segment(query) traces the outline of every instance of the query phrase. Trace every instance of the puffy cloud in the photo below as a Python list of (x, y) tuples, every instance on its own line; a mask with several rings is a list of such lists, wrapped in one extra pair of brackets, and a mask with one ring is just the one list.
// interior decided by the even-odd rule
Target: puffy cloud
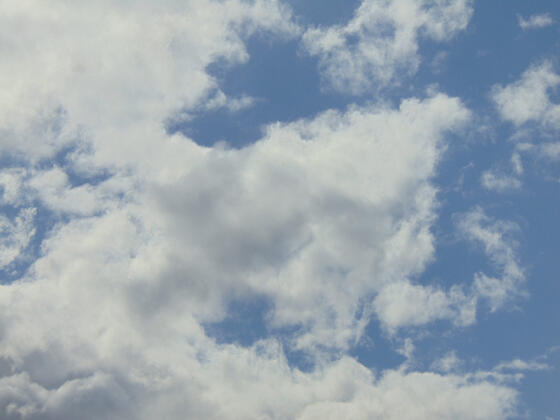
[(399, 327), (424, 325), (439, 319), (451, 319), (456, 325), (470, 325), (476, 320), (476, 297), (466, 295), (462, 288), (457, 286), (451, 288), (449, 292), (430, 286), (415, 285), (405, 282), (400, 283), (392, 283), (384, 288), (374, 301), (374, 308), (379, 318), (385, 327), (393, 332)]
[(528, 122), (535, 122), (546, 128), (560, 129), (560, 105), (554, 104), (550, 98), (549, 91), (560, 84), (560, 76), (554, 72), (551, 61), (545, 61), (539, 64), (534, 65), (524, 72), (519, 80), (507, 86), (496, 85), (493, 89), (492, 97), (503, 119), (519, 126)]
[(366, 391), (359, 398), (349, 401), (324, 402), (308, 406), (299, 419), (334, 419), (345, 418), (368, 419), (372, 418), (395, 419), (433, 419), (437, 418), (482, 419), (490, 418), (505, 419), (511, 412), (515, 397), (510, 389), (490, 386), (486, 384), (470, 384), (466, 378), (453, 375), (442, 376), (431, 373), (420, 373), (404, 374), (400, 372), (390, 372), (383, 376), (377, 385), (377, 389)]
[(437, 41), (447, 41), (458, 32), (466, 28), (472, 13), (471, 0), (446, 0), (442, 1), (424, 0), (420, 1), (404, 0), (363, 0), (352, 19), (344, 26), (319, 27), (308, 29), (303, 38), (305, 47), (310, 54), (319, 58), (321, 71), (329, 84), (335, 89), (347, 93), (358, 94), (398, 82), (400, 74), (414, 74), (420, 62), (417, 52), (419, 39), (423, 37)]
[[(259, 31), (267, 30), (287, 36), (295, 35), (299, 29), (292, 23), (288, 9), (275, 0), (240, 1), (167, 1), (160, 4), (146, 1), (136, 2), (133, 9), (127, 1), (70, 3), (59, 0), (48, 4), (38, 1), (17, 1), (7, 0), (0, 7), (2, 33), (0, 75), (0, 131), (3, 137), (2, 150), (23, 154), (29, 159), (49, 157), (78, 138), (94, 138), (96, 148), (111, 148), (105, 153), (121, 159), (135, 147), (145, 153), (147, 146), (138, 148), (133, 135), (150, 124), (158, 125), (173, 113), (198, 106), (210, 90), (215, 89), (216, 83), (206, 71), (206, 66), (219, 58), (234, 63), (248, 59), (242, 38)], [(115, 144), (115, 138), (119, 138), (120, 149)]]
[[(555, 141), (541, 141), (557, 134), (560, 129), (560, 105), (552, 101), (552, 97), (556, 88), (560, 83), (560, 76), (554, 71), (554, 67), (551, 61), (547, 60), (533, 65), (526, 70), (517, 81), (505, 86), (495, 85), (492, 90), (491, 96), (502, 119), (513, 123), (516, 130), (512, 138), (516, 143), (511, 159), (515, 176), (509, 175), (492, 170), (483, 173), (481, 179), (482, 185), (487, 189), (501, 192), (520, 188), (522, 184), (520, 177), (524, 171), (521, 156), (526, 153), (531, 153), (536, 157), (545, 161), (556, 161), (560, 155), (560, 148)], [(542, 140), (535, 142), (531, 140), (532, 135)]]
[[(270, 358), (273, 354), (258, 355), (255, 350), (224, 349), (211, 358), (211, 363), (190, 362), (188, 371), (181, 366), (174, 372), (165, 373), (160, 372), (151, 378), (152, 392), (139, 384), (124, 384), (116, 377), (108, 374), (98, 373), (71, 380), (62, 385), (46, 388), (34, 382), (28, 375), (18, 374), (3, 378), (0, 382), (0, 401), (6, 401), (6, 397), (11, 397), (11, 404), (5, 412), (6, 419), (47, 419), (94, 418), (149, 419), (154, 417), (177, 418), (239, 419), (246, 418), (293, 418), (297, 419), (346, 418), (431, 419), (438, 418), (481, 419), (504, 419), (514, 412), (517, 393), (499, 381), (495, 384), (468, 376), (386, 371), (378, 378), (352, 359), (344, 358), (332, 364), (326, 369), (309, 374), (289, 370), (283, 362)], [(167, 395), (162, 401), (160, 393), (153, 393), (153, 387)]]
[[(298, 326), (302, 332), (294, 334), (295, 346), (309, 350), (321, 345), (343, 348), (360, 334), (359, 307), (361, 299), (383, 286), (421, 271), (434, 252), (429, 229), (433, 220), (434, 190), (430, 184), (445, 132), (461, 125), (469, 116), (458, 100), (438, 94), (423, 101), (407, 100), (396, 110), (381, 108), (353, 108), (343, 114), (330, 111), (312, 120), (271, 126), (264, 139), (241, 150), (205, 149), (184, 138), (187, 151), (182, 157), (192, 165), (152, 169), (181, 176), (145, 176), (138, 171), (133, 192), (123, 197), (119, 192), (97, 203), (112, 200), (115, 204), (100, 214), (78, 213), (82, 216), (56, 226), (42, 246), (42, 254), (24, 280), (0, 287), (0, 305), (3, 333), (0, 352), (8, 368), (0, 387), (4, 413), (14, 418), (74, 418), (78, 412), (94, 417), (135, 418), (249, 418), (253, 417), (314, 418), (331, 407), (341, 414), (398, 415), (402, 418), (504, 418), (513, 406), (516, 393), (506, 386), (449, 375), (389, 372), (376, 382), (369, 371), (351, 359), (320, 363), (308, 374), (289, 367), (278, 343), (273, 338), (246, 349), (231, 345), (220, 346), (206, 336), (201, 322), (224, 317), (226, 296), (266, 295), (275, 304), (268, 320), (273, 327)], [(59, 167), (32, 175), (27, 183), (45, 196), (42, 201), (59, 211), (74, 211), (75, 200), (67, 197), (75, 189)], [(445, 396), (446, 406), (414, 391), (428, 388)], [(480, 408), (474, 415), (469, 407), (476, 402)], [(102, 184), (88, 186), (93, 191), (104, 188)]]
[[(9, 264), (22, 253), (34, 232), (32, 203), (56, 219), (44, 234), (38, 257), (18, 280), (0, 286), (0, 416), (7, 419), (116, 418), (120, 419), (187, 418), (227, 419), (340, 417), (504, 419), (515, 409), (517, 394), (507, 382), (480, 376), (412, 372), (403, 367), (377, 375), (343, 353), (358, 340), (370, 318), (369, 301), (400, 286), (421, 303), (440, 296), (437, 288), (421, 290), (407, 282), (435, 257), (431, 227), (435, 218), (436, 197), (432, 179), (449, 131), (458, 130), (470, 117), (460, 100), (441, 94), (403, 101), (399, 107), (351, 107), (345, 112), (329, 111), (308, 120), (269, 126), (262, 140), (239, 150), (204, 148), (180, 134), (168, 135), (163, 123), (179, 113), (216, 106), (248, 106), (249, 99), (225, 99), (205, 68), (220, 58), (232, 63), (247, 60), (243, 38), (262, 29), (287, 37), (299, 33), (285, 8), (275, 0), (136, 2), (133, 9), (127, 1), (84, 3), (54, 1), (48, 4), (29, 0), (1, 3), (0, 122), (2, 152), (10, 155), (13, 168), (1, 171), (2, 199), (17, 215), (0, 221), (6, 240), (0, 243), (4, 263)], [(218, 343), (205, 333), (205, 322), (225, 320), (231, 299), (267, 299), (272, 305), (264, 319), (270, 336), (247, 347)], [(464, 26), (466, 3), (436, 2), (432, 8), (423, 3), (421, 32), (440, 40)], [(283, 348), (304, 350), (315, 362), (308, 373), (288, 364)], [(449, 303), (438, 306), (454, 319), (460, 316), (453, 289), (443, 294)], [(391, 303), (377, 307), (378, 313), (393, 313)], [(425, 322), (438, 318), (428, 313)]]
[(443, 132), (460, 126), (469, 116), (459, 101), (440, 94), (424, 101), (405, 100), (399, 110), (354, 108), (344, 114), (330, 111), (313, 120), (272, 126), (263, 140), (240, 150), (204, 149), (185, 139), (193, 153), (183, 155), (193, 163), (188, 167), (179, 166), (180, 177), (143, 178), (136, 187), (123, 181), (122, 186), (135, 188), (122, 199), (117, 198), (125, 188), (110, 190), (106, 183), (71, 188), (60, 168), (39, 173), (28, 180), (45, 205), (56, 211), (95, 216), (65, 224), (43, 245), (44, 257), (34, 264), (36, 278), (81, 278), (80, 282), (99, 283), (97, 265), (113, 268), (127, 278), (127, 294), (153, 310), (169, 311), (188, 301), (189, 312), (202, 321), (222, 318), (224, 295), (242, 296), (248, 292), (271, 299), (274, 307), (269, 319), (273, 327), (301, 327), (296, 346), (308, 349), (320, 346), (344, 348), (358, 338), (364, 322), (356, 318), (366, 298), (390, 283), (418, 273), (433, 256), (433, 240), (430, 229), (434, 216), (435, 192), (429, 181), (439, 156)]
[(551, 16), (547, 12), (542, 14), (538, 14), (532, 15), (526, 18), (520, 15), (517, 16), (519, 25), (521, 29), (525, 31), (527, 30), (543, 28), (552, 25), (554, 21)]

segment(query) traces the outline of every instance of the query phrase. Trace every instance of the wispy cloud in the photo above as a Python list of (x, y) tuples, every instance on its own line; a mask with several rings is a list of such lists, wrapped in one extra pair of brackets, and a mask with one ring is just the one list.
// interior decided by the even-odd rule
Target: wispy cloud
[(540, 29), (554, 24), (554, 21), (551, 16), (547, 12), (542, 14), (538, 14), (532, 15), (526, 18), (520, 15), (517, 16), (518, 20), (518, 23), (522, 30)]

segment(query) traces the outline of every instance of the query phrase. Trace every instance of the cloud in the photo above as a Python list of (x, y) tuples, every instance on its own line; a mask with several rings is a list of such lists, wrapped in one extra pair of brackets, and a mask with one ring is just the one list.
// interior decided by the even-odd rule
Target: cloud
[(345, 26), (337, 25), (325, 28), (321, 27), (307, 29), (303, 36), (304, 47), (310, 55), (318, 57), (320, 69), (329, 86), (341, 92), (353, 94), (361, 94), (393, 84), (399, 84), (402, 75), (414, 74), (419, 66), (418, 45), (420, 38), (426, 38), (440, 42), (449, 40), (458, 32), (465, 29), (472, 14), (472, 2), (467, 0), (451, 0), (441, 1), (423, 0), (419, 2), (407, 0), (363, 0), (350, 21)]
[(373, 305), (378, 316), (385, 327), (393, 333), (399, 327), (424, 325), (440, 319), (451, 319), (458, 325), (470, 325), (476, 321), (476, 298), (466, 295), (461, 287), (454, 287), (449, 292), (429, 286), (414, 285), (404, 282), (391, 284), (385, 287), (375, 299)]
[[(460, 419), (491, 418), (504, 419), (511, 409), (514, 396), (508, 389), (489, 388), (487, 384), (468, 385), (468, 381), (459, 376), (452, 375), (442, 376), (431, 373), (417, 373), (404, 375), (400, 372), (387, 372), (379, 382), (376, 392), (363, 392), (361, 401), (335, 402), (321, 403), (307, 407), (300, 419), (314, 419), (325, 418), (329, 419), (348, 418), (364, 419), (373, 418), (396, 419), (423, 419), (446, 418), (450, 417)], [(492, 397), (484, 396), (486, 392), (492, 393)], [(468, 409), (469, 402), (475, 404)]]
[[(125, 386), (116, 376), (99, 373), (70, 381), (59, 387), (45, 388), (33, 382), (29, 376), (22, 374), (3, 378), (0, 382), (0, 402), (10, 394), (13, 402), (6, 412), (8, 420), (22, 418), (37, 419), (96, 418), (149, 419), (155, 416), (169, 418), (293, 418), (297, 419), (344, 418), (430, 419), (439, 418), (478, 419), (504, 419), (514, 412), (517, 393), (504, 384), (478, 380), (467, 376), (397, 371), (386, 371), (378, 378), (352, 359), (344, 358), (330, 365), (327, 369), (309, 374), (288, 370), (284, 363), (267, 358), (273, 355), (257, 355), (254, 350), (229, 350), (219, 351), (212, 359), (212, 364), (189, 362), (190, 373), (181, 368), (169, 375), (152, 377), (160, 391), (165, 391), (166, 398), (162, 401), (159, 393), (143, 391), (141, 384)], [(140, 395), (130, 395), (136, 387)], [(129, 404), (130, 399), (139, 404)]]
[(457, 355), (455, 351), (450, 351), (441, 358), (433, 362), (431, 367), (435, 370), (441, 372), (451, 372), (455, 371), (462, 366), (463, 362)]
[(25, 170), (21, 169), (5, 169), (0, 172), (0, 186), (2, 189), (2, 194), (0, 200), (0, 205), (16, 205), (20, 203), (23, 195), (22, 187), (23, 183), (22, 179), (25, 177)]
[(520, 15), (517, 16), (518, 20), (518, 23), (522, 30), (540, 29), (554, 24), (554, 21), (551, 16), (547, 13), (539, 14), (532, 15), (527, 18)]
[(547, 158), (551, 160), (556, 161), (560, 160), (560, 142), (548, 142), (550, 143), (546, 143), (539, 146), (542, 154), (543, 155)]
[[(443, 292), (429, 285), (420, 287), (410, 282), (434, 259), (433, 227), (437, 202), (433, 177), (450, 131), (459, 132), (471, 115), (459, 99), (436, 93), (424, 99), (409, 98), (397, 106), (352, 106), (343, 112), (331, 110), (309, 119), (268, 125), (261, 140), (238, 150), (203, 147), (181, 134), (168, 135), (163, 123), (178, 113), (203, 109), (220, 88), (205, 69), (218, 59), (237, 64), (248, 59), (244, 39), (263, 30), (284, 38), (300, 34), (288, 10), (277, 1), (168, 1), (158, 3), (139, 1), (132, 10), (127, 2), (72, 2), (6, 1), (1, 4), (0, 124), (2, 152), (10, 156), (1, 177), (3, 201), (16, 216), (2, 219), (2, 262), (9, 265), (21, 254), (35, 233), (35, 207), (55, 220), (44, 226), (37, 257), (19, 278), (0, 287), (0, 412), (5, 419), (64, 419), (86, 418), (153, 419), (338, 418), (342, 417), (502, 419), (514, 412), (518, 393), (506, 382), (494, 378), (412, 371), (406, 366), (376, 374), (345, 353), (358, 341), (371, 317), (370, 301), (401, 287), (420, 306), (433, 303), (458, 324), (471, 300), (458, 288)], [(410, 26), (403, 15), (418, 9), (412, 3), (392, 2), (392, 21), (376, 2), (366, 2), (351, 25), (359, 25), (362, 12), (396, 24), (398, 37), (389, 37), (392, 49), (404, 36), (404, 57), (415, 48), (417, 35), (444, 40), (466, 25), (471, 8), (466, 2), (425, 3)], [(264, 298), (271, 306), (263, 319), (269, 336), (249, 346), (216, 343), (203, 326), (226, 319), (230, 301)], [(491, 243), (485, 250), (511, 278), (508, 248)], [(389, 313), (385, 319), (411, 323), (411, 315), (379, 299), (375, 314)], [(288, 362), (285, 350), (304, 352), (314, 363), (306, 373)], [(474, 231), (475, 237), (495, 232), (495, 224)], [(425, 315), (424, 323), (439, 318), (439, 311)]]
[(37, 210), (33, 208), (22, 208), (13, 221), (4, 215), (0, 215), (0, 270), (16, 260), (20, 256), (31, 240), (35, 233), (34, 220), (33, 220)]
[[(300, 29), (292, 22), (289, 10), (276, 0), (259, 0), (247, 2), (241, 0), (184, 2), (169, 0), (163, 6), (141, 1), (132, 9), (127, 1), (70, 4), (60, 0), (48, 5), (38, 1), (23, 2), (7, 0), (0, 7), (3, 42), (1, 48), (3, 59), (0, 68), (1, 91), (0, 102), (0, 132), (3, 138), (1, 150), (32, 160), (50, 157), (79, 138), (88, 137), (93, 138), (95, 148), (105, 148), (114, 160), (123, 159), (134, 147), (134, 131), (141, 131), (151, 124), (158, 125), (174, 113), (195, 107), (216, 87), (216, 82), (206, 71), (207, 65), (219, 59), (229, 63), (240, 63), (249, 58), (242, 40), (254, 33), (266, 31), (282, 36), (295, 36)], [(115, 145), (112, 136), (121, 136), (119, 151)], [(146, 152), (147, 145), (136, 145), (139, 153)]]
[(481, 177), (481, 182), (484, 188), (488, 190), (500, 192), (504, 192), (510, 190), (520, 189), (522, 185), (520, 180), (515, 177), (505, 174), (490, 170), (484, 172)]
[(492, 311), (498, 310), (507, 302), (518, 296), (524, 296), (523, 284), (525, 280), (525, 275), (515, 253), (516, 243), (511, 237), (511, 233), (518, 229), (514, 223), (493, 220), (487, 216), (481, 208), (477, 207), (464, 214), (456, 215), (458, 230), (465, 239), (482, 245), (486, 255), (501, 274), (501, 278), (491, 277), (482, 272), (475, 273), (473, 283), (469, 286), (458, 284), (451, 286), (448, 290), (430, 285), (414, 284), (409, 281), (396, 281), (384, 286), (373, 301), (372, 308), (383, 326), (391, 335), (406, 327), (422, 326), (438, 320), (448, 320), (457, 326), (468, 326), (476, 322), (477, 304), (481, 299), (487, 301)]
[(517, 225), (510, 222), (494, 221), (486, 215), (482, 209), (478, 207), (459, 217), (458, 228), (466, 238), (482, 246), (486, 255), (501, 272), (501, 278), (491, 277), (482, 272), (476, 273), (474, 281), (474, 293), (479, 297), (487, 300), (492, 311), (496, 311), (513, 298), (524, 295), (523, 284), (525, 280), (525, 274), (518, 261), (516, 250), (517, 244), (509, 235), (518, 229)]
[(231, 112), (236, 112), (250, 107), (254, 105), (256, 101), (255, 98), (245, 95), (238, 98), (230, 98), (225, 95), (222, 91), (218, 91), (214, 97), (204, 106), (205, 110), (213, 110), (221, 108), (225, 108)]
[[(515, 132), (511, 139), (517, 142), (511, 158), (511, 162), (515, 175), (510, 175), (493, 170), (484, 172), (481, 177), (481, 183), (486, 189), (501, 192), (509, 191), (521, 188), (522, 182), (520, 178), (524, 171), (521, 156), (525, 153), (531, 153), (536, 157), (545, 161), (556, 161), (560, 153), (560, 149), (554, 141), (543, 141), (542, 139), (554, 137), (560, 128), (560, 105), (552, 101), (555, 90), (560, 83), (560, 76), (555, 72), (553, 64), (549, 59), (532, 65), (523, 73), (519, 79), (505, 86), (498, 85), (492, 86), (491, 97), (502, 119), (512, 123), (515, 127)], [(531, 136), (540, 137), (540, 141), (532, 141)]]
[(496, 366), (495, 370), (500, 371), (507, 370), (526, 371), (547, 370), (551, 367), (545, 363), (540, 362), (536, 361), (526, 361), (519, 359), (515, 359), (508, 362), (503, 362)]
[[(295, 337), (297, 347), (310, 350), (318, 346), (345, 348), (360, 337), (363, 321), (357, 318), (365, 296), (371, 296), (384, 285), (420, 272), (433, 255), (433, 239), (429, 229), (434, 218), (435, 195), (429, 180), (437, 163), (445, 131), (460, 128), (470, 115), (457, 99), (437, 95), (423, 101), (412, 99), (403, 102), (398, 110), (383, 108), (354, 108), (343, 114), (331, 110), (311, 120), (270, 126), (264, 139), (241, 150), (204, 149), (192, 144), (191, 158), (198, 156), (189, 167), (179, 166), (185, 172), (178, 179), (149, 180), (141, 197), (142, 209), (135, 217), (155, 229), (159, 236), (138, 257), (138, 270), (148, 270), (147, 274), (139, 272), (137, 293), (147, 294), (153, 305), (165, 307), (183, 291), (194, 313), (202, 319), (220, 314), (223, 297), (229, 294), (236, 296), (247, 292), (266, 297), (274, 305), (268, 319), (273, 328), (296, 327), (301, 333)], [(173, 296), (160, 295), (163, 289), (174, 290)], [(164, 286), (154, 283), (154, 276), (162, 279)]]
[(560, 82), (560, 76), (554, 72), (551, 61), (546, 61), (534, 65), (524, 72), (519, 80), (505, 86), (495, 85), (492, 91), (492, 98), (502, 118), (513, 123), (514, 125), (519, 126), (529, 122), (534, 122), (545, 128), (560, 129), (560, 106), (551, 101), (549, 91), (556, 87)]

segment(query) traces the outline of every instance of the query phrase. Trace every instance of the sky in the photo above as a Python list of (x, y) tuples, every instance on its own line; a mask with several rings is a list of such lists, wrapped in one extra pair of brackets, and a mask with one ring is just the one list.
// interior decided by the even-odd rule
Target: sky
[(560, 420), (560, 277), (559, 247), (560, 171), (560, 3), (553, 0), (148, 0), (76, 1), (2, 0), (0, 4), (0, 419), (239, 419)]

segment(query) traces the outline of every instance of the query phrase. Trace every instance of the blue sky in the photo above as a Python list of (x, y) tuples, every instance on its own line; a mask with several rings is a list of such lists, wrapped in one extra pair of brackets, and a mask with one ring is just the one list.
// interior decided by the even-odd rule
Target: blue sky
[(297, 419), (559, 419), (560, 326), (558, 260), (560, 189), (560, 65), (558, 61), (560, 4), (554, 1), (384, 0), (253, 0), (198, 1), (69, 3), (13, 2), (0, 5), (0, 89), (0, 232), (0, 418), (14, 419), (120, 418)]

